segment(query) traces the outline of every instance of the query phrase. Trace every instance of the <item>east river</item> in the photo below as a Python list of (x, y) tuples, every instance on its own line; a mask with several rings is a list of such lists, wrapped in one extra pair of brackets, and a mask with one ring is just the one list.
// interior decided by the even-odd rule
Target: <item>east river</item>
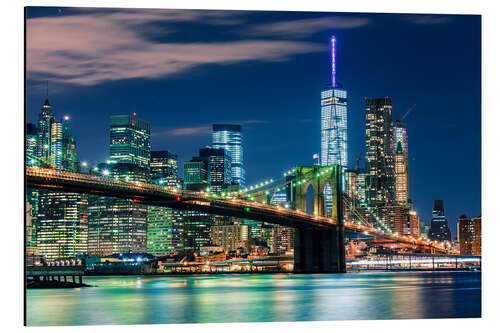
[(344, 274), (295, 275), (291, 274), (254, 275), (246, 274), (171, 276), (119, 276), (85, 277), (84, 282), (96, 287), (69, 289), (27, 289), (26, 312), (29, 326), (62, 325), (145, 324), (239, 322), (386, 319), (451, 318), (481, 317), (481, 272), (354, 272)]

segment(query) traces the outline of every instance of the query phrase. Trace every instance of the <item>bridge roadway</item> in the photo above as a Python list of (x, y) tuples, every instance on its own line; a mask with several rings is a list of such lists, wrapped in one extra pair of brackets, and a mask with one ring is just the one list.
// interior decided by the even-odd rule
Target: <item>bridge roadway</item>
[[(26, 167), (26, 183), (27, 187), (62, 192), (71, 192), (91, 194), (102, 196), (131, 199), (141, 204), (167, 207), (182, 210), (189, 210), (266, 222), (297, 228), (336, 229), (338, 222), (334, 219), (310, 214), (297, 210), (235, 198), (222, 198), (206, 192), (197, 192), (139, 182), (124, 182), (98, 176), (37, 167)], [(345, 231), (355, 232), (387, 239), (429, 252), (438, 253), (451, 253), (438, 243), (423, 239), (404, 236), (388, 233), (372, 227), (350, 222), (343, 222)]]

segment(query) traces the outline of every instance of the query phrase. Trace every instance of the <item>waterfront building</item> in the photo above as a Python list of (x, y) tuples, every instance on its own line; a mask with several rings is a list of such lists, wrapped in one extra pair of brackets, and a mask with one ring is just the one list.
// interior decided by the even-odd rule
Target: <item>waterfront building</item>
[(43, 161), (46, 163), (49, 163), (51, 155), (51, 133), (52, 125), (54, 122), (54, 114), (51, 106), (47, 97), (42, 107), (38, 117), (38, 126), (37, 153), (36, 155)]
[(468, 218), (464, 215), (461, 215), (458, 221), (458, 238), (460, 250), (460, 255), (481, 255), (481, 216), (476, 217), (472, 218)]
[(446, 241), (451, 242), (451, 234), (450, 230), (448, 226), (448, 221), (445, 215), (444, 203), (443, 200), (434, 200), (434, 206), (432, 212), (432, 217), (428, 237), (429, 239), (439, 241)]
[(88, 206), (87, 195), (75, 193), (66, 193), (47, 191), (40, 191), (38, 201), (38, 212), (36, 230), (36, 240), (39, 253), (47, 259), (67, 258), (86, 253), (87, 249), (87, 236)]
[(286, 227), (277, 224), (272, 226), (269, 230), (268, 242), (269, 252), (278, 255), (293, 255), (294, 247), (294, 228)]
[(211, 227), (211, 234), (210, 232), (211, 243), (217, 246), (221, 246), (226, 254), (231, 251), (236, 251), (240, 248), (250, 249), (250, 241), (251, 227), (247, 225), (237, 224), (232, 225), (215, 225)]
[[(145, 253), (147, 250), (147, 220), (148, 210), (146, 206), (132, 200), (91, 195), (89, 199), (88, 246), (88, 255), (101, 257), (121, 253)], [(115, 180), (127, 182), (147, 182), (149, 177), (149, 173), (148, 169), (135, 164), (127, 163), (111, 163), (100, 165), (101, 175)]]
[(212, 147), (215, 149), (224, 149), (229, 152), (231, 165), (231, 183), (240, 185), (241, 187), (245, 186), (246, 180), (245, 173), (245, 169), (243, 161), (243, 138), (241, 125), (227, 124), (214, 124), (212, 128)]
[[(148, 215), (147, 220), (147, 253), (157, 256), (175, 255), (184, 250), (183, 244), (183, 211), (165, 207), (153, 206), (148, 206), (147, 211)], [(177, 161), (178, 155), (169, 151), (151, 151), (150, 174), (150, 181), (158, 185), (178, 187), (179, 183), (177, 172), (178, 168)]]
[(393, 132), (392, 121), (392, 100), (388, 97), (383, 98), (365, 98), (366, 126), (366, 139), (365, 143), (366, 151), (365, 161), (366, 173), (366, 201), (369, 206), (378, 210), (383, 206), (393, 206), (395, 203), (395, 185), (394, 162), (394, 155), (392, 143)]
[[(112, 198), (89, 196), (88, 256), (105, 256), (122, 253), (145, 253), (147, 249), (147, 227), (148, 207), (136, 201), (128, 199)], [(102, 176), (125, 182), (149, 182), (150, 176), (150, 126), (148, 122), (138, 119), (135, 113), (131, 115), (124, 115), (110, 116), (110, 156), (107, 164), (100, 164), (98, 168)]]
[[(47, 259), (66, 258), (86, 253), (87, 243), (88, 199), (86, 194), (62, 192), (28, 190), (27, 195), (35, 216), (32, 221), (35, 231), (32, 235), (32, 242), (36, 237), (36, 244), (38, 252)], [(46, 100), (39, 115), (38, 132), (38, 153), (41, 159), (46, 162), (52, 167), (60, 168), (77, 173), (80, 169), (77, 160), (76, 143), (71, 131), (70, 125), (66, 117), (65, 122), (55, 123), (53, 112), (48, 100)]]
[(150, 126), (148, 122), (138, 119), (135, 112), (131, 115), (121, 115), (111, 116), (110, 121), (110, 155), (109, 159), (114, 162), (128, 163), (137, 165), (149, 169), (150, 165)]

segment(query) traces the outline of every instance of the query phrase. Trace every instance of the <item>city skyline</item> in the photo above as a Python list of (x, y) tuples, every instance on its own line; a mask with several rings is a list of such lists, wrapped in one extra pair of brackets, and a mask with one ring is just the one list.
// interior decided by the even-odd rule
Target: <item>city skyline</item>
[[(270, 142), (269, 127), (278, 124), (283, 124), (291, 125), (292, 121), (286, 118), (280, 119), (279, 115), (283, 116), (279, 110), (280, 104), (274, 101), (273, 95), (255, 98), (260, 101), (264, 101), (263, 105), (278, 111), (266, 114), (254, 112), (250, 118), (248, 107), (244, 109), (243, 116), (237, 116), (228, 111), (232, 110), (235, 114), (235, 105), (223, 105), (220, 111), (215, 112), (213, 103), (211, 109), (214, 114), (203, 115), (196, 111), (201, 104), (190, 102), (179, 113), (185, 115), (190, 108), (200, 119), (194, 122), (192, 117), (188, 117), (186, 122), (177, 118), (176, 111), (164, 112), (175, 119), (174, 123), (186, 127), (168, 128), (162, 127), (166, 120), (160, 116), (157, 121), (153, 115), (158, 115), (157, 107), (162, 106), (166, 108), (179, 106), (179, 99), (172, 98), (176, 101), (171, 106), (168, 100), (164, 104), (158, 103), (152, 103), (158, 105), (151, 109), (151, 102), (146, 102), (150, 97), (159, 98), (163, 96), (156, 86), (161, 82), (168, 87), (172, 87), (172, 82), (164, 82), (158, 78), (152, 79), (145, 76), (138, 81), (117, 79), (99, 83), (99, 89), (106, 91), (98, 95), (99, 99), (106, 104), (106, 108), (98, 108), (94, 111), (95, 101), (86, 101), (81, 106), (76, 100), (73, 105), (70, 100), (76, 96), (85, 100), (97, 85), (79, 84), (79, 92), (75, 92), (75, 87), (68, 86), (68, 83), (50, 83), (50, 98), (57, 119), (67, 114), (73, 119), (71, 123), (78, 147), (78, 156), (81, 161), (98, 162), (105, 161), (108, 157), (107, 144), (105, 136), (109, 126), (96, 115), (96, 111), (103, 112), (109, 119), (109, 115), (128, 114), (137, 111), (141, 118), (151, 123), (152, 131), (152, 150), (167, 149), (179, 154), (179, 165), (196, 155), (196, 151), (203, 146), (210, 144), (211, 125), (218, 122), (241, 124), (245, 133), (245, 166), (247, 170), (247, 183), (251, 184), (278, 175), (283, 171), (295, 164), (306, 163), (312, 164), (312, 154), (319, 152), (319, 111), (318, 103), (320, 90), (328, 83), (329, 67), (329, 55), (328, 50), (319, 50), (307, 55), (293, 55), (286, 61), (264, 61), (256, 63), (242, 63), (211, 68), (194, 69), (187, 72), (189, 79), (179, 79), (180, 74), (176, 75), (174, 80), (163, 79), (167, 81), (191, 81), (192, 85), (199, 81), (203, 82), (206, 75), (210, 79), (214, 73), (222, 71), (229, 82), (234, 74), (227, 72), (228, 67), (237, 72), (237, 76), (246, 75), (254, 79), (252, 72), (254, 67), (259, 68), (270, 66), (277, 66), (282, 71), (297, 69), (292, 64), (297, 63), (297, 58), (315, 57), (321, 59), (320, 63), (311, 67), (313, 72), (317, 71), (324, 82), (315, 82), (315, 90), (309, 87), (303, 92), (304, 98), (295, 109), (294, 116), (303, 116), (307, 113), (296, 111), (301, 106), (308, 111), (305, 119), (294, 119), (296, 130), (311, 134), (297, 136), (304, 142), (299, 144), (294, 140), (293, 135), (288, 135), (283, 142), (273, 140), (274, 147), (269, 152), (264, 150), (266, 140)], [(469, 139), (468, 143), (471, 147), (463, 146), (454, 153), (460, 152), (462, 156), (467, 156), (470, 160), (459, 162), (456, 157), (450, 158), (453, 146), (448, 151), (442, 151), (442, 156), (438, 156), (429, 163), (420, 163), (420, 156), (427, 156), (421, 150), (426, 148), (434, 152), (428, 141), (421, 142), (421, 136), (418, 130), (422, 124), (427, 125), (428, 133), (434, 136), (432, 142), (436, 142), (435, 136), (444, 135), (445, 133), (436, 132), (436, 128), (428, 125), (424, 116), (430, 116), (439, 119), (447, 114), (445, 110), (442, 115), (425, 110), (426, 104), (419, 103), (421, 99), (429, 96), (418, 96), (416, 111), (405, 120), (408, 124), (410, 177), (410, 186), (411, 196), (414, 200), (416, 209), (427, 224), (432, 210), (424, 207), (431, 207), (434, 199), (443, 199), (447, 204), (447, 211), (452, 213), (447, 217), (451, 221), (450, 228), (455, 225), (454, 221), (462, 214), (470, 216), (480, 215), (480, 152), (478, 157), (473, 156), (479, 152), (473, 150), (474, 142), (480, 141), (480, 134), (474, 126), (480, 126), (480, 110), (478, 109), (473, 121), (468, 121), (469, 127), (472, 123), (472, 130), (467, 132), (465, 138)], [(334, 32), (338, 37), (338, 43), (343, 50), (337, 54), (343, 60), (338, 63), (345, 64), (337, 68), (339, 80), (349, 92), (348, 126), (349, 130), (349, 155), (350, 167), (353, 167), (353, 162), (362, 150), (364, 131), (364, 110), (358, 106), (364, 101), (357, 99), (361, 96), (366, 97), (371, 92), (381, 96), (389, 95), (394, 100), (394, 121), (400, 118), (415, 101), (406, 96), (398, 89), (393, 89), (397, 92), (387, 91), (385, 95), (374, 89), (362, 89), (353, 84), (352, 77), (346, 74), (354, 67), (345, 53), (352, 52), (352, 39), (348, 37), (349, 33), (353, 33), (357, 30), (362, 30), (365, 25), (361, 24), (357, 27), (345, 28), (333, 28), (326, 24), (327, 28), (318, 30), (314, 33), (308, 32), (316, 40), (323, 40), (325, 35)], [(35, 122), (34, 113), (39, 111), (45, 92), (37, 91), (41, 83), (28, 77), (28, 122)], [(456, 190), (456, 183), (448, 182), (450, 189), (444, 190), (445, 186), (434, 184), (435, 180), (443, 178), (443, 169), (450, 173), (450, 177), (457, 174), (468, 174), (479, 178), (466, 179), (459, 185), (467, 187), (465, 191)], [(360, 16), (366, 17), (377, 16), (377, 19), (371, 18), (371, 29), (377, 20), (385, 15), (365, 14), (329, 14), (329, 16), (336, 16), (346, 19), (344, 23), (354, 21), (353, 17)], [(138, 88), (144, 85), (147, 80), (151, 80), (151, 85), (153, 92), (145, 92), (143, 87), (137, 91), (143, 95), (127, 96), (123, 102), (115, 96), (120, 95), (119, 91), (136, 92)], [(452, 198), (456, 192), (465, 193), (467, 205), (462, 205)], [(287, 88), (275, 87), (282, 91), (276, 93), (277, 99), (282, 101), (287, 96)], [(441, 17), (449, 18), (447, 24), (457, 24), (455, 20), (461, 20), (466, 17), (445, 15)], [(89, 121), (84, 120), (86, 116), (96, 117), (95, 128), (89, 128)], [(428, 174), (424, 183), (425, 188), (423, 191), (418, 176), (423, 172)], [(286, 17), (292, 22), (293, 13), (272, 13), (273, 15)], [(257, 84), (246, 83), (245, 88), (254, 91), (258, 91)], [(456, 163), (446, 168), (442, 158), (449, 158)], [(295, 148), (291, 157), (283, 158), (285, 153), (291, 154), (287, 143)], [(90, 148), (94, 150), (99, 141), (103, 151), (91, 153)], [(317, 16), (321, 18), (327, 14), (309, 13), (311, 17)], [(277, 34), (286, 34), (286, 31), (269, 29)], [(405, 23), (417, 27), (422, 27), (422, 23)], [(261, 167), (257, 155), (266, 160)], [(458, 169), (467, 167), (477, 171), (463, 171)], [(441, 27), (443, 23), (434, 23), (432, 28)], [(228, 90), (228, 96), (236, 91), (227, 86)], [(481, 85), (468, 81), (475, 89)], [(465, 122), (469, 118), (456, 120), (459, 124)], [(302, 73), (303, 76), (308, 77), (303, 70), (298, 70), (296, 74)], [(252, 103), (252, 99), (244, 95), (246, 102)], [(283, 130), (278, 127), (272, 129), (284, 134)], [(456, 124), (451, 129), (457, 130), (461, 126)], [(186, 88), (186, 82), (181, 82), (179, 86)], [(463, 139), (457, 134), (453, 141)], [(146, 106), (143, 110), (140, 106), (143, 101)], [(208, 88), (209, 93), (214, 92), (214, 88)], [(204, 104), (207, 97), (200, 98)], [(109, 97), (103, 97), (105, 93), (110, 93)], [(36, 98), (39, 98), (38, 104), (34, 105)], [(77, 111), (82, 107), (87, 111)], [(285, 151), (281, 154), (275, 154), (281, 150)], [(440, 98), (445, 99), (441, 91)], [(129, 111), (129, 102), (133, 102)], [(79, 113), (88, 111), (88, 115)], [(469, 17), (469, 19), (477, 20), (477, 18)], [(201, 84), (205, 90), (207, 85)], [(447, 144), (444, 137), (442, 143)], [(278, 155), (275, 159), (270, 155)], [(443, 126), (439, 126), (440, 130), (443, 131)], [(431, 18), (435, 16), (420, 16)], [(155, 129), (156, 121), (159, 126)], [(477, 94), (476, 98), (480, 97), (478, 91)], [(242, 97), (236, 93), (237, 98)], [(193, 126), (188, 126), (190, 121)], [(104, 10), (96, 10), (102, 13)], [(28, 30), (30, 27), (28, 18)], [(462, 108), (466, 109), (466, 103)], [(183, 145), (180, 141), (186, 141)], [(481, 146), (475, 146), (477, 150)], [(455, 229), (452, 234), (456, 235)], [(305, 24), (302, 19), (301, 24)], [(297, 98), (293, 98), (296, 103)], [(124, 108), (129, 112), (124, 112)]]

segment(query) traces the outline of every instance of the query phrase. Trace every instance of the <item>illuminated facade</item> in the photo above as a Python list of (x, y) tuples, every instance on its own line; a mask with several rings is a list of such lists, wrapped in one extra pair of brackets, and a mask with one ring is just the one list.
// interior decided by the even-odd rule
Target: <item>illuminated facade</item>
[(468, 218), (464, 215), (459, 217), (458, 226), (458, 239), (460, 246), (460, 255), (481, 255), (481, 216), (473, 218)]
[(407, 156), (403, 153), (401, 142), (398, 142), (397, 148), (395, 154), (395, 194), (396, 202), (400, 205), (406, 207), (410, 206), (409, 198), (408, 179), (408, 161)]
[(176, 186), (178, 178), (178, 155), (173, 153), (169, 151), (151, 151), (150, 170), (151, 182), (161, 185)]
[(190, 161), (184, 163), (184, 178), (183, 180), (184, 184), (184, 188), (191, 190), (204, 190), (208, 186), (207, 165), (206, 161), (202, 160), (197, 160), (195, 158)]
[(75, 257), (78, 254), (84, 254), (87, 250), (87, 235), (88, 207), (87, 196), (75, 193), (63, 193), (44, 191), (40, 191), (38, 202), (38, 212), (36, 230), (36, 241), (39, 254), (48, 259)]
[(37, 151), (37, 156), (44, 161), (49, 162), (51, 155), (51, 133), (52, 125), (54, 122), (54, 116), (53, 111), (48, 99), (47, 98), (42, 106), (38, 119), (38, 128)]
[(205, 148), (201, 148), (199, 151), (199, 158), (206, 161), (208, 166), (208, 180), (211, 192), (219, 194), (223, 190), (227, 189), (231, 182), (232, 178), (231, 161), (231, 157), (229, 152), (225, 149)]
[(434, 206), (432, 212), (432, 217), (429, 231), (428, 236), (429, 239), (439, 241), (446, 241), (451, 242), (451, 234), (450, 230), (448, 226), (448, 221), (445, 216), (445, 212), (443, 200), (434, 200)]
[(393, 147), (395, 163), (395, 196), (398, 204), (408, 208), (411, 208), (409, 193), (409, 176), (408, 153), (408, 142), (406, 129), (398, 119), (393, 129)]
[[(173, 255), (183, 251), (183, 212), (181, 211), (169, 208), (156, 206), (147, 206), (147, 252), (156, 256)], [(150, 174), (150, 178), (152, 183), (165, 186), (178, 186), (179, 182), (177, 175), (178, 170), (177, 159), (178, 155), (168, 151), (151, 151)]]
[(27, 123), (26, 126), (26, 132), (25, 147), (26, 153), (28, 156), (26, 158), (26, 163), (28, 166), (32, 166), (37, 165), (37, 160), (29, 156), (33, 156), (35, 157), (37, 156), (38, 138), (38, 131), (35, 125), (31, 123)]
[(210, 240), (213, 245), (221, 246), (224, 250), (225, 253), (238, 250), (238, 248), (242, 248), (249, 249), (250, 236), (251, 232), (251, 227), (247, 225), (234, 224), (236, 225), (216, 225), (211, 227)]
[(238, 185), (243, 186), (245, 185), (245, 170), (243, 162), (243, 147), (242, 130), (240, 125), (222, 124), (213, 124), (212, 141), (212, 147), (215, 149), (224, 149), (228, 151), (230, 155), (231, 169), (231, 182)]
[(135, 115), (123, 115), (111, 116), (110, 121), (110, 160), (116, 162), (135, 164), (149, 169), (150, 165), (150, 126), (148, 122), (138, 119)]
[[(145, 253), (147, 250), (147, 222), (148, 210), (147, 206), (131, 200), (118, 198), (102, 197), (91, 195), (89, 199), (88, 246), (88, 256), (106, 256), (119, 253)], [(147, 182), (149, 177), (148, 169), (135, 164), (125, 163), (112, 163), (107, 165), (107, 169), (102, 168), (103, 172), (102, 176), (106, 176), (116, 180), (128, 182), (134, 181)]]
[(76, 151), (76, 142), (72, 133), (69, 121), (69, 117), (65, 117), (63, 121), (59, 123), (53, 122), (51, 130), (51, 163), (55, 166), (61, 167), (62, 169), (77, 172), (79, 171), (79, 164)]
[(365, 98), (366, 126), (366, 139), (365, 143), (366, 151), (365, 171), (367, 175), (366, 178), (366, 201), (369, 206), (377, 209), (383, 206), (392, 206), (395, 202), (395, 185), (394, 162), (394, 155), (392, 143), (393, 128), (392, 125), (392, 100), (388, 97), (383, 98)]

